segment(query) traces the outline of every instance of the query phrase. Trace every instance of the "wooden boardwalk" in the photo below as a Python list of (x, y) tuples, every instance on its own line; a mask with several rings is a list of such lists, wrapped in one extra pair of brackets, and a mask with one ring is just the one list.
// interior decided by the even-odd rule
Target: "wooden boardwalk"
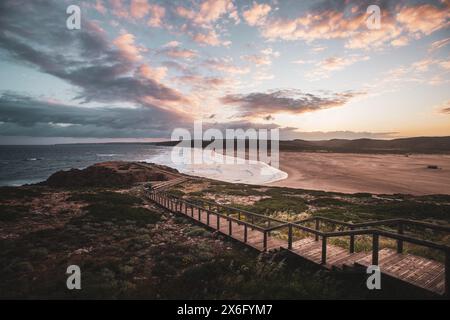
[[(289, 223), (245, 211), (205, 202), (201, 204), (195, 204), (160, 191), (150, 192), (150, 198), (161, 206), (173, 212), (184, 215), (196, 221), (261, 252), (284, 249), (295, 255), (329, 269), (342, 269), (346, 267), (355, 267), (366, 268), (371, 265), (378, 265), (383, 274), (435, 293), (448, 296), (449, 264), (449, 254), (448, 247), (429, 242), (408, 237), (400, 233), (392, 233), (375, 229), (366, 229), (374, 225), (381, 225), (381, 222), (361, 224), (361, 230), (357, 224), (351, 224), (350, 231), (330, 232), (319, 231), (319, 223), (323, 223), (325, 218), (307, 219), (299, 222)], [(403, 252), (403, 242), (410, 242), (444, 251), (446, 255), (446, 264), (433, 260), (409, 254)], [(355, 252), (354, 243), (356, 235), (372, 235), (373, 243), (371, 252)], [(328, 243), (326, 239), (338, 236), (350, 236), (350, 250)], [(397, 250), (385, 248), (379, 250), (379, 236), (396, 239), (398, 243)], [(312, 220), (317, 224), (315, 229), (301, 225)], [(295, 237), (299, 232), (306, 232), (307, 236)], [(440, 230), (446, 230), (445, 227), (435, 226)], [(402, 226), (401, 231), (406, 220), (401, 220)], [(390, 224), (395, 220), (390, 220), (385, 224)], [(425, 226), (430, 228), (429, 223)]]

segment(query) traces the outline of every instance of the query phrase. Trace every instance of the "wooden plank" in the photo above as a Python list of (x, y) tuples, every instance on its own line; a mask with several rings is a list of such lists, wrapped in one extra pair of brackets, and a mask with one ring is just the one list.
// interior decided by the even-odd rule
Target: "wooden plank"
[[(417, 286), (440, 294), (444, 293), (445, 281), (445, 268), (443, 264), (439, 262), (410, 254), (399, 253), (395, 250), (387, 248), (379, 249), (378, 262), (382, 273)], [(350, 253), (347, 249), (331, 244), (326, 244), (327, 256), (327, 263), (325, 267), (329, 268), (355, 264), (363, 266), (368, 266), (372, 264), (372, 254), (369, 252)], [(315, 241), (314, 237), (307, 237), (292, 242), (291, 252), (320, 265), (322, 258), (322, 241)], [(150, 198), (150, 199), (171, 211), (191, 217), (192, 213), (194, 219), (207, 226), (208, 219), (206, 210), (202, 210), (200, 219), (198, 219), (199, 208), (192, 208), (183, 202), (177, 204), (162, 195)], [(247, 227), (247, 245), (262, 251), (264, 234), (263, 232)], [(209, 213), (209, 226), (216, 230), (218, 220), (220, 224), (219, 232), (229, 236), (229, 221), (213, 213)], [(244, 225), (233, 221), (231, 222), (232, 232), (231, 238), (244, 243)], [(288, 247), (288, 242), (273, 236), (267, 236), (267, 250), (270, 250)], [(161, 188), (184, 181), (182, 179), (175, 179), (168, 182), (159, 184)]]

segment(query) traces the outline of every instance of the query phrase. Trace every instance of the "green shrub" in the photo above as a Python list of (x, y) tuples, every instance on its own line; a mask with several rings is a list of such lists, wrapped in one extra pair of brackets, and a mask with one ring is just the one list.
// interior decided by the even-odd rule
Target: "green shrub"
[(47, 257), (49, 252), (48, 251), (47, 249), (43, 247), (38, 247), (40, 248), (35, 248), (30, 250), (30, 253), (31, 257), (35, 258), (40, 259)]
[(0, 187), (0, 201), (10, 200), (14, 200), (27, 198), (31, 198), (39, 196), (41, 194), (40, 190), (37, 190), (37, 187), (31, 188), (33, 189), (26, 187)]
[(186, 236), (192, 237), (195, 236), (207, 236), (211, 233), (201, 227), (195, 227), (196, 226), (189, 228), (190, 229), (186, 232)]
[(8, 222), (12, 221), (16, 221), (25, 215), (29, 211), (29, 207), (25, 206), (18, 205), (14, 206), (4, 205), (0, 205), (0, 221)]
[(129, 205), (129, 206), (141, 204), (143, 200), (137, 197), (126, 194), (115, 192), (98, 192), (96, 193), (75, 193), (67, 200), (72, 201), (81, 201), (85, 202), (99, 204), (97, 203), (102, 203), (114, 205)]
[(86, 207), (88, 212), (87, 215), (101, 221), (109, 221), (115, 219), (115, 221), (119, 221), (123, 222), (127, 220), (133, 221), (140, 225), (153, 224), (160, 221), (161, 215), (160, 213), (145, 208), (137, 207), (131, 207), (123, 205), (113, 204), (97, 203), (99, 204), (92, 204)]

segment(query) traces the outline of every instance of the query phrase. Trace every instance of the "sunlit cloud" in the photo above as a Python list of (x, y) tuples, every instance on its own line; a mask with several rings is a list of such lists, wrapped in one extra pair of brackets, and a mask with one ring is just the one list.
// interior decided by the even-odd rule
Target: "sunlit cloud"
[(261, 25), (264, 24), (265, 20), (271, 9), (270, 5), (266, 4), (258, 4), (257, 2), (253, 2), (253, 3), (252, 7), (247, 10), (243, 11), (243, 16), (246, 22), (251, 26)]
[[(97, 132), (88, 124), (79, 123), (75, 115), (90, 107), (103, 116), (111, 105), (133, 110), (129, 116), (156, 115), (154, 120), (179, 124), (174, 120), (177, 115), (182, 119), (207, 118), (212, 114), (216, 124), (225, 126), (230, 122), (246, 125), (264, 124), (280, 128), (289, 136), (308, 135), (298, 128), (304, 121), (315, 131), (314, 122), (323, 125), (314, 137), (343, 134), (367, 136), (374, 132), (386, 133), (399, 131), (393, 121), (392, 128), (379, 119), (362, 119), (362, 110), (373, 113), (373, 97), (377, 97), (381, 106), (394, 104), (411, 105), (415, 112), (393, 109), (394, 116), (409, 121), (429, 112), (430, 108), (450, 98), (446, 87), (450, 83), (449, 38), (449, 1), (430, 0), (393, 2), (381, 1), (381, 29), (369, 29), (366, 24), (366, 2), (326, 0), (322, 1), (204, 0), (182, 1), (120, 0), (98, 0), (82, 3), (82, 29), (69, 31), (66, 27), (66, 2), (53, 0), (42, 1), (6, 0), (0, 2), (0, 50), (2, 69), (0, 92), (5, 92), (0, 108), (10, 104), (27, 106), (19, 110), (30, 113), (32, 102), (49, 111), (44, 104), (77, 108), (69, 117), (51, 118), (46, 121), (32, 124), (28, 131), (23, 124), (4, 122), (7, 113), (3, 113), (2, 132), (18, 133), (22, 129), (28, 133), (38, 130), (80, 135), (86, 130), (103, 137), (106, 133)], [(426, 94), (427, 99), (418, 99), (418, 94)], [(434, 116), (442, 118), (442, 112), (433, 112)], [(448, 113), (448, 106), (442, 106), (443, 113)], [(141, 131), (153, 134), (165, 131)], [(117, 117), (126, 112), (116, 110)], [(331, 113), (334, 120), (325, 119)]]
[(333, 56), (318, 62), (315, 64), (315, 68), (313, 70), (306, 74), (306, 78), (313, 80), (318, 80), (324, 78), (326, 78), (330, 76), (332, 72), (336, 71), (341, 70), (349, 66), (361, 61), (366, 61), (370, 59), (370, 57), (366, 55), (351, 55), (342, 57)]
[(125, 33), (118, 37), (113, 41), (113, 44), (117, 46), (117, 47), (125, 58), (131, 61), (138, 61), (142, 59), (141, 53), (146, 50), (142, 48), (135, 45), (135, 36), (129, 33)]

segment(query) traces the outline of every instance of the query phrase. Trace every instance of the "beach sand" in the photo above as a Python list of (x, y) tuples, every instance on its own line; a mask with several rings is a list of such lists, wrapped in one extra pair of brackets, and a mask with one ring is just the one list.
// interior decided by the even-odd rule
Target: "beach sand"
[[(286, 152), (280, 152), (280, 169), (288, 174), (288, 178), (267, 184), (271, 186), (277, 186), (348, 193), (364, 192), (382, 194), (402, 193), (418, 195), (431, 194), (450, 194), (450, 155), (428, 155), (422, 154), (418, 155), (370, 154), (328, 153)], [(428, 169), (427, 165), (437, 165), (440, 169)]]

